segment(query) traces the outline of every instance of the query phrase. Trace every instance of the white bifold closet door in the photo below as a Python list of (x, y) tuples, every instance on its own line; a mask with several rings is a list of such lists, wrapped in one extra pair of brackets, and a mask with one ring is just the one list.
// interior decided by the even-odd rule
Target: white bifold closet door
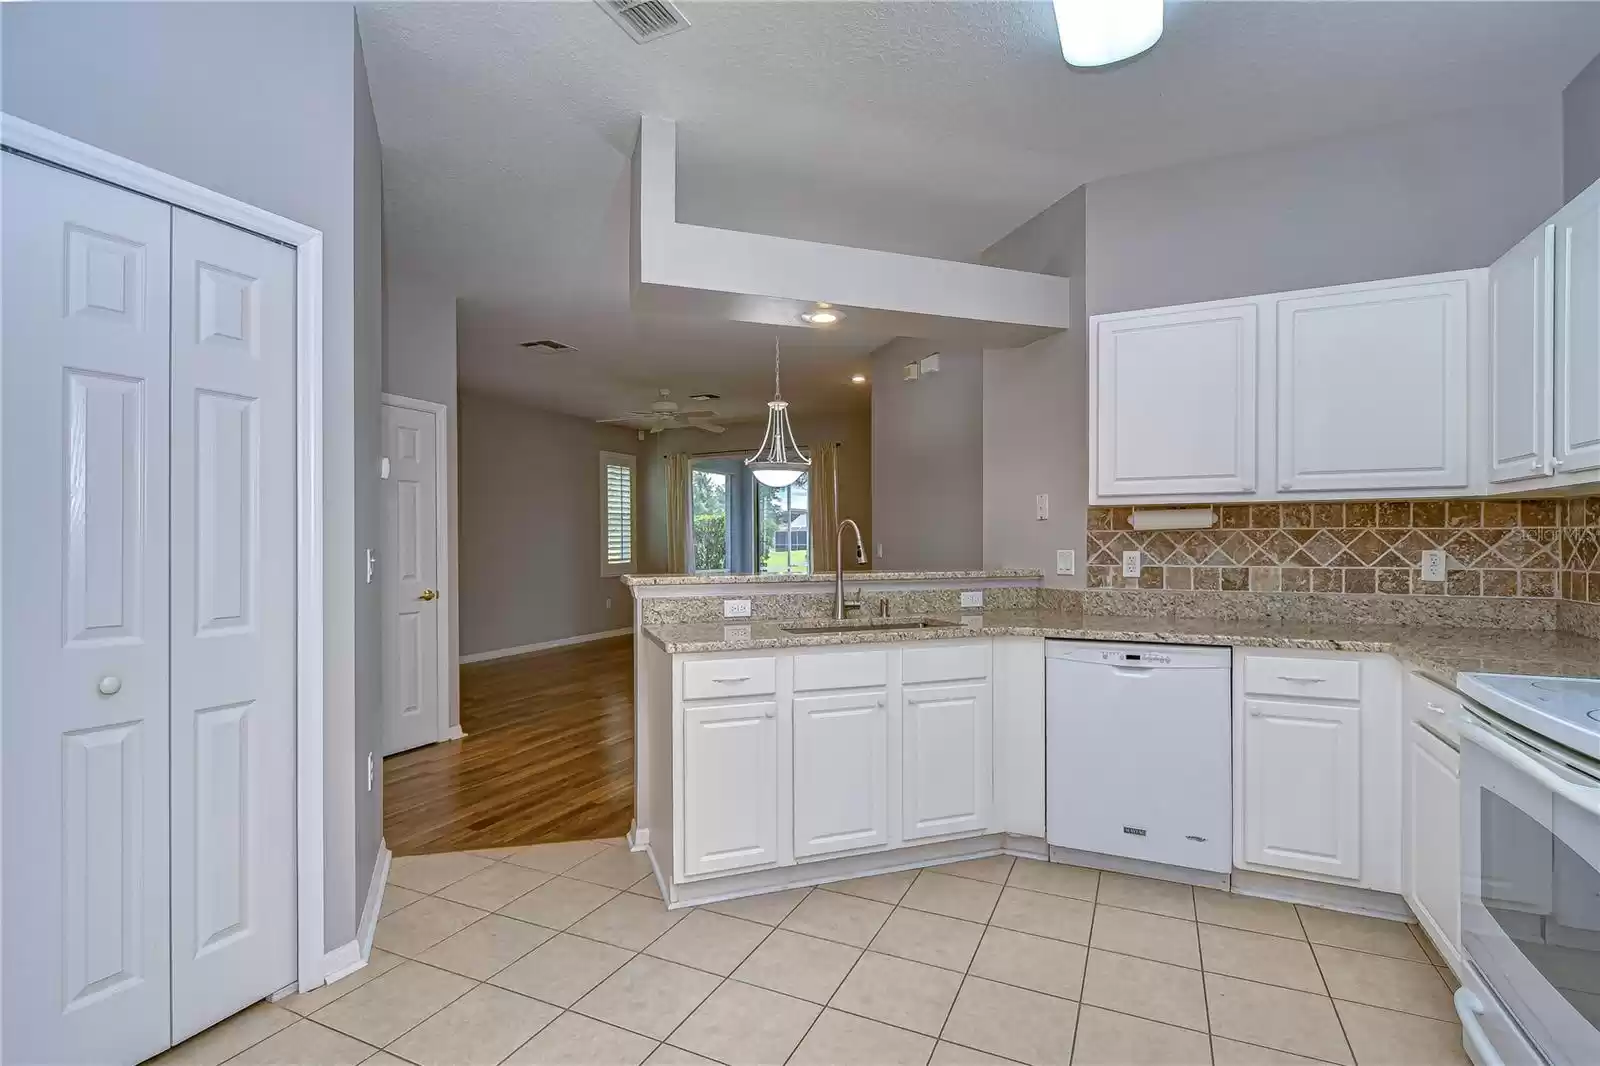
[(9, 154), (3, 157), (3, 366), (0, 416), (3, 630), (4, 1061), (135, 1063), (289, 983), (295, 976), (294, 726), (294, 255), (290, 249), (113, 186)]

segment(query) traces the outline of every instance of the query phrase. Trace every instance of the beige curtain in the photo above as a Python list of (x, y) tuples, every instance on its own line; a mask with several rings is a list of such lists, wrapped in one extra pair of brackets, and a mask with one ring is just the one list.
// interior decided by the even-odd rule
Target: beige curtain
[(667, 528), (667, 572), (674, 574), (687, 573), (688, 518), (690, 486), (690, 456), (683, 453), (666, 456)]
[(813, 446), (811, 469), (809, 473), (811, 568), (813, 573), (831, 571), (835, 565), (834, 553), (836, 525), (839, 519), (837, 497), (837, 444), (829, 444)]

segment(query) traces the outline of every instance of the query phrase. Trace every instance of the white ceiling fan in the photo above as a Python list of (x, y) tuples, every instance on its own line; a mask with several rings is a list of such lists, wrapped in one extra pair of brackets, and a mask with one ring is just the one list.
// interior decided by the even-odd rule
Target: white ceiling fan
[(678, 404), (670, 399), (670, 390), (660, 388), (658, 398), (650, 406), (650, 410), (636, 410), (621, 416), (598, 420), (601, 424), (622, 424), (654, 434), (673, 429), (693, 428), (716, 434), (725, 433), (725, 427), (712, 421), (717, 417), (715, 412), (708, 409), (682, 411)]

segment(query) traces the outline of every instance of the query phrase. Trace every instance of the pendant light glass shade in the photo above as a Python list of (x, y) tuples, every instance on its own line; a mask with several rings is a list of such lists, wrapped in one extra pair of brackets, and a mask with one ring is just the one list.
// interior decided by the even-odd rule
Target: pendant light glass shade
[(769, 412), (768, 423), (763, 440), (757, 452), (745, 460), (745, 464), (757, 481), (767, 486), (780, 487), (791, 485), (810, 468), (810, 460), (802, 454), (794, 438), (788, 416), (788, 403), (781, 398), (781, 353), (775, 339), (775, 398), (768, 403)]
[(1148, 50), (1160, 39), (1163, 29), (1163, 0), (1054, 0), (1054, 8), (1064, 59), (1071, 65), (1079, 67), (1096, 67), (1122, 61)]

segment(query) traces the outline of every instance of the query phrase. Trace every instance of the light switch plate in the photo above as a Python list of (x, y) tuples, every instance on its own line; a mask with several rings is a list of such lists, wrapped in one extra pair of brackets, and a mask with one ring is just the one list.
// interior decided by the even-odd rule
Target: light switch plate
[(1141, 570), (1141, 553), (1137, 551), (1124, 551), (1122, 555), (1122, 576), (1126, 578), (1139, 578)]
[(382, 457), (380, 463), (380, 479), (388, 479), (390, 475), (390, 461), (388, 457)]
[(1441, 582), (1447, 580), (1448, 564), (1448, 557), (1445, 550), (1426, 550), (1421, 553), (1421, 580), (1431, 582)]
[(724, 601), (724, 618), (751, 618), (751, 601), (747, 599), (729, 599)]
[(918, 365), (923, 376), (933, 374), (938, 372), (940, 368), (940, 353), (935, 352), (920, 360)]
[(876, 544), (876, 557), (880, 559), (884, 557), (884, 547), (881, 541)]
[(1056, 551), (1056, 575), (1073, 575), (1075, 571), (1075, 551), (1070, 548)]
[(984, 595), (983, 590), (973, 590), (971, 591), (963, 591), (961, 595), (960, 605), (962, 608), (983, 607)]
[(920, 375), (920, 369), (918, 363), (912, 362), (905, 365), (903, 369), (903, 380), (912, 381), (918, 379)]
[(1036, 519), (1040, 521), (1048, 520), (1049, 516), (1049, 499), (1048, 494), (1038, 494), (1036, 497)]

